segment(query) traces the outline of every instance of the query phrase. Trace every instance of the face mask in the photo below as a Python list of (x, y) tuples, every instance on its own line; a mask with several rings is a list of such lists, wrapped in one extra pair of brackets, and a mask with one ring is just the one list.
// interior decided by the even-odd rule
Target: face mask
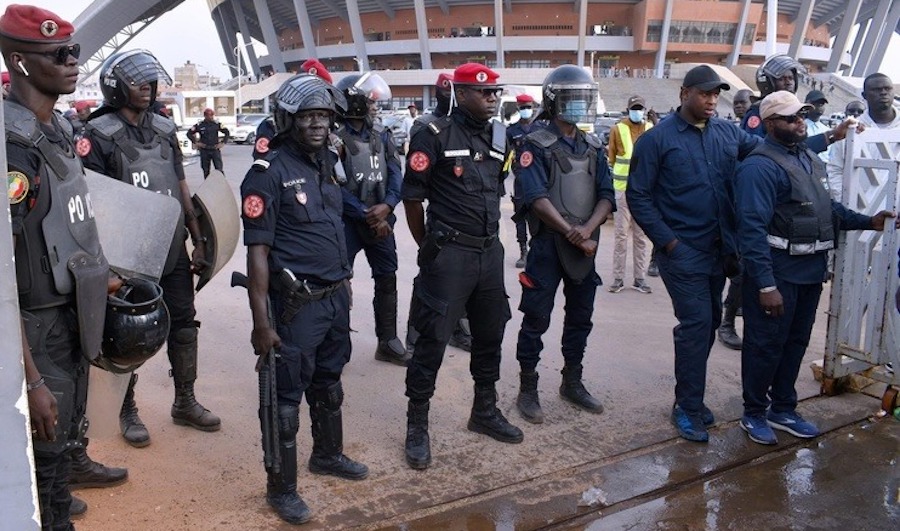
[(642, 121), (644, 117), (644, 110), (639, 110), (633, 109), (629, 111), (629, 120), (635, 123), (638, 123)]
[(580, 121), (586, 116), (588, 115), (588, 102), (584, 100), (572, 100), (566, 103), (565, 110), (559, 114), (559, 118), (569, 123), (575, 124)]
[(519, 110), (520, 118), (526, 120), (531, 119), (531, 118), (533, 114), (533, 109), (527, 108), (525, 109), (521, 109)]

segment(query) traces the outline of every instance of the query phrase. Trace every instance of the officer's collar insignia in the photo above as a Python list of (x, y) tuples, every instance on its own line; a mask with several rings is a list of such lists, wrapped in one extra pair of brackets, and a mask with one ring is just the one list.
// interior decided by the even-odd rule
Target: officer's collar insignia
[(25, 174), (17, 171), (10, 171), (8, 174), (8, 199), (10, 204), (12, 205), (20, 203), (27, 195), (30, 188), (30, 184)]
[(476, 152), (473, 157), (473, 159), (475, 162), (479, 162), (483, 160), (484, 158), (484, 154), (481, 152)]

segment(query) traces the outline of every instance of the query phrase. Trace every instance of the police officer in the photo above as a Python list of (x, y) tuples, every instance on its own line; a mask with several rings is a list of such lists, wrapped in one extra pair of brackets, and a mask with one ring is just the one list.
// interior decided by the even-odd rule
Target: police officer
[[(254, 160), (265, 157), (269, 150), (269, 143), (276, 133), (274, 117), (270, 115), (264, 120), (259, 125), (256, 132), (256, 140), (254, 144), (253, 156)], [(307, 59), (301, 66), (301, 71), (321, 78), (329, 84), (333, 83), (332, 77), (323, 64), (315, 59)]]
[[(453, 79), (453, 96), (458, 104), (447, 116), (430, 123), (425, 130), (413, 136), (408, 155), (402, 195), (411, 233), (418, 244), (419, 283), (416, 292), (420, 304), (414, 321), (420, 334), (406, 377), (406, 394), (409, 399), (405, 449), (407, 464), (419, 470), (429, 466), (431, 458), (428, 424), (429, 401), (434, 393), (436, 377), (454, 326), (465, 310), (470, 317), (472, 340), (470, 369), (475, 383), (475, 396), (468, 429), (508, 443), (520, 443), (523, 439), (522, 431), (509, 423), (497, 407), (496, 383), (498, 379), (503, 333), (510, 315), (503, 275), (503, 249), (498, 237), (502, 183), (508, 170), (506, 138), (503, 125), (492, 122), (501, 89), (497, 82), (498, 74), (481, 64), (467, 63), (455, 69)], [(428, 199), (427, 224), (423, 202)]]
[(372, 72), (344, 76), (336, 86), (342, 91), (347, 102), (347, 110), (340, 113), (341, 126), (336, 133), (343, 174), (343, 216), (349, 260), (352, 266), (358, 252), (363, 249), (371, 269), (374, 282), (373, 306), (378, 344), (374, 356), (378, 360), (405, 366), (409, 358), (403, 343), (397, 336), (397, 254), (393, 228), (396, 218), (392, 212), (400, 199), (402, 174), (398, 157), (390, 132), (375, 122), (379, 101), (389, 100), (391, 96), (390, 88), (380, 75)]
[(595, 135), (586, 135), (576, 127), (579, 122), (593, 123), (598, 95), (597, 85), (587, 70), (571, 65), (564, 65), (553, 70), (545, 79), (542, 87), (544, 112), (550, 119), (549, 124), (528, 134), (517, 156), (517, 180), (521, 183), (522, 199), (527, 208), (532, 235), (531, 246), (524, 272), (519, 276), (523, 291), (519, 309), (523, 314), (522, 326), (518, 335), (517, 358), (520, 364), (520, 390), (516, 405), (524, 418), (531, 423), (542, 423), (544, 419), (537, 392), (538, 374), (536, 370), (543, 344), (540, 338), (549, 327), (555, 297), (560, 281), (564, 283), (565, 313), (561, 352), (565, 361), (559, 393), (563, 399), (591, 413), (602, 413), (603, 407), (585, 388), (582, 382), (582, 364), (587, 338), (592, 328), (592, 318), (596, 289), (601, 282), (594, 265), (600, 226), (614, 210), (615, 194), (602, 143)]
[(883, 211), (871, 217), (850, 210), (831, 198), (825, 187), (825, 165), (804, 143), (807, 128), (803, 115), (813, 106), (800, 102), (792, 92), (776, 91), (762, 100), (760, 114), (767, 132), (765, 142), (756, 148), (739, 167), (735, 180), (738, 230), (746, 271), (744, 286), (744, 310), (745, 334), (742, 353), (742, 374), (744, 413), (740, 424), (752, 441), (762, 444), (777, 444), (773, 428), (801, 438), (812, 438), (819, 434), (818, 428), (798, 414), (795, 382), (810, 338), (827, 269), (827, 250), (834, 248), (835, 230), (881, 230), (895, 214)]
[[(267, 501), (283, 520), (297, 525), (311, 519), (310, 510), (297, 493), (297, 463), (296, 434), (299, 428), (299, 404), (304, 393), (310, 406), (313, 446), (308, 466), (311, 473), (335, 475), (347, 479), (361, 480), (368, 476), (368, 467), (344, 456), (341, 407), (344, 394), (340, 378), (344, 366), (350, 359), (349, 295), (347, 284), (351, 271), (342, 219), (342, 191), (333, 167), (338, 157), (328, 149), (327, 138), (338, 108), (347, 108), (341, 91), (310, 74), (299, 74), (285, 82), (276, 95), (275, 119), (278, 131), (268, 155), (253, 164), (241, 186), (244, 239), (248, 249), (249, 300), (253, 318), (252, 344), (257, 355), (264, 355), (274, 348), (277, 352), (277, 379), (280, 459), (280, 474), (268, 471)], [(271, 299), (275, 329), (270, 325), (266, 297)]]
[[(507, 128), (507, 135), (510, 146), (516, 153), (520, 152), (526, 135), (530, 133), (534, 127), (535, 115), (535, 102), (533, 97), (527, 94), (521, 94), (516, 96), (517, 107), (519, 115), (519, 120)], [(513, 169), (514, 179), (514, 192), (511, 198), (513, 203), (516, 232), (516, 238), (519, 245), (520, 255), (515, 264), (515, 268), (524, 268), (528, 251), (527, 226), (524, 216), (518, 215), (523, 206), (521, 185), (514, 165)]]
[[(193, 211), (193, 203), (183, 170), (182, 157), (174, 122), (148, 110), (156, 100), (159, 82), (171, 84), (171, 79), (151, 52), (144, 50), (133, 50), (114, 54), (106, 59), (100, 70), (100, 84), (105, 104), (90, 117), (85, 129), (85, 136), (76, 145), (86, 167), (137, 187), (176, 198), (182, 206), (184, 216), (176, 229), (160, 282), (171, 320), (167, 349), (175, 386), (175, 399), (170, 413), (175, 424), (190, 426), (203, 431), (216, 431), (220, 429), (220, 419), (197, 402), (193, 388), (197, 377), (199, 323), (195, 318), (193, 273), (199, 273), (204, 267), (205, 240)], [(123, 437), (131, 446), (142, 447), (150, 445), (150, 435), (137, 413), (134, 391), (138, 376), (135, 372), (131, 378), (120, 414), (120, 423)], [(185, 227), (194, 245), (193, 256), (189, 257), (185, 245)]]
[[(210, 161), (214, 166), (216, 170), (223, 171), (222, 159), (220, 150), (228, 140), (230, 136), (229, 130), (223, 127), (220, 122), (215, 120), (215, 111), (208, 107), (203, 113), (204, 119), (190, 128), (187, 135), (196, 148), (200, 150), (200, 161), (204, 178), (208, 177), (210, 170)], [(224, 137), (219, 137), (220, 132)]]
[[(70, 42), (74, 27), (53, 13), (35, 6), (9, 5), (0, 19), (0, 49), (13, 81), (4, 105), (6, 138), (8, 195), (14, 243), (18, 298), (22, 322), (24, 363), (33, 442), (37, 490), (42, 530), (72, 529), (69, 512), (73, 499), (69, 493), (70, 451), (81, 446), (86, 424), (84, 420), (87, 392), (88, 364), (100, 351), (108, 290), (118, 289), (122, 282), (110, 280), (108, 264), (101, 249), (89, 193), (80, 160), (75, 154), (70, 123), (53, 109), (59, 95), (75, 92), (80, 47)], [(121, 483), (127, 476), (125, 469), (108, 469), (94, 463), (101, 478)]]

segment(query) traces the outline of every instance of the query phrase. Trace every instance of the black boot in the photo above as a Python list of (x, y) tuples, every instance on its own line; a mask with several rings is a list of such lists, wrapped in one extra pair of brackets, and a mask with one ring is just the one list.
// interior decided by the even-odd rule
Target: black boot
[(494, 384), (482, 385), (476, 384), (473, 405), (468, 425), (468, 430), (487, 435), (499, 441), (509, 443), (521, 443), (523, 439), (523, 434), (521, 430), (508, 422), (496, 406), (498, 402)]
[(267, 470), (267, 491), (266, 498), (267, 502), (276, 512), (281, 519), (291, 524), (302, 524), (308, 522), (312, 517), (310, 509), (299, 495), (297, 491), (297, 468), (296, 435), (299, 426), (298, 407), (291, 405), (281, 405), (279, 409), (279, 433), (280, 471), (276, 474), (271, 470)]
[(519, 259), (515, 262), (515, 267), (521, 269), (525, 267), (528, 250), (527, 249), (527, 243), (520, 243), (520, 255)]
[(175, 424), (189, 426), (202, 431), (218, 431), (221, 426), (219, 418), (201, 405), (196, 399), (194, 393), (194, 385), (197, 375), (197, 353), (198, 349), (197, 338), (198, 331), (196, 327), (188, 327), (176, 331), (170, 338), (168, 346), (168, 354), (172, 368), (172, 374), (175, 386), (175, 398), (171, 411), (171, 415)]
[(397, 308), (398, 298), (395, 273), (374, 277), (374, 294), (373, 303), (376, 333), (378, 344), (375, 354), (376, 360), (389, 362), (398, 365), (405, 366), (411, 357), (403, 343), (397, 336)]
[(150, 444), (150, 435), (146, 427), (138, 415), (138, 409), (134, 397), (134, 391), (138, 378), (138, 374), (132, 373), (120, 413), (120, 428), (123, 437), (129, 445), (139, 448), (144, 447)]
[(735, 326), (736, 308), (730, 304), (725, 306), (721, 326), (717, 330), (717, 335), (720, 342), (728, 348), (734, 350), (742, 350), (742, 338), (737, 334)]
[(539, 376), (536, 371), (527, 372), (523, 371), (520, 374), (520, 389), (516, 404), (523, 418), (530, 423), (539, 424), (543, 423), (544, 417), (539, 401), (539, 397), (537, 387)]
[(70, 489), (89, 488), (101, 488), (117, 486), (128, 480), (128, 469), (108, 467), (93, 461), (87, 454), (86, 449), (89, 441), (86, 437), (83, 446), (75, 448), (70, 454), (72, 462), (69, 480)]
[(428, 432), (428, 414), (430, 405), (428, 401), (418, 401), (410, 400), (408, 404), (407, 421), (407, 431), (405, 445), (406, 460), (410, 467), (417, 470), (427, 469), (431, 462), (430, 439)]
[(308, 390), (306, 395), (310, 406), (310, 413), (313, 442), (313, 450), (309, 460), (308, 467), (310, 472), (321, 475), (332, 475), (346, 479), (355, 480), (365, 479), (369, 473), (368, 467), (351, 459), (342, 453), (343, 447), (342, 418), (341, 407), (343, 400), (343, 391), (340, 381), (324, 390)]
[(77, 519), (84, 515), (88, 509), (87, 503), (83, 500), (73, 495), (71, 496), (70, 511), (70, 519)]
[(562, 369), (562, 383), (559, 390), (560, 396), (565, 400), (589, 412), (597, 414), (602, 413), (604, 409), (601, 403), (590, 394), (585, 388), (582, 382), (582, 365), (577, 365), (567, 366)]

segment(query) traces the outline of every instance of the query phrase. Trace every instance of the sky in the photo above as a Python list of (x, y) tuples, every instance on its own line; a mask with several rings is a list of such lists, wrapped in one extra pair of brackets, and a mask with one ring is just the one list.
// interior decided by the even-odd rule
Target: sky
[[(198, 65), (198, 72), (202, 74), (209, 73), (224, 80), (231, 77), (226, 62), (235, 62), (233, 57), (226, 58), (221, 46), (205, 0), (185, 0), (181, 5), (161, 17), (127, 44), (126, 48), (145, 48), (153, 52), (168, 72), (173, 75), (174, 67), (183, 65), (188, 60)], [(90, 4), (92, 0), (33, 0), (35, 4), (48, 8), (67, 20), (73, 20)], [(900, 36), (894, 34), (882, 64), (881, 71), (889, 76), (896, 83), (900, 83)], [(10, 3), (28, 3), (30, 0), (0, 0), (0, 6), (4, 10)], [(256, 43), (257, 55), (265, 54), (265, 47)]]

